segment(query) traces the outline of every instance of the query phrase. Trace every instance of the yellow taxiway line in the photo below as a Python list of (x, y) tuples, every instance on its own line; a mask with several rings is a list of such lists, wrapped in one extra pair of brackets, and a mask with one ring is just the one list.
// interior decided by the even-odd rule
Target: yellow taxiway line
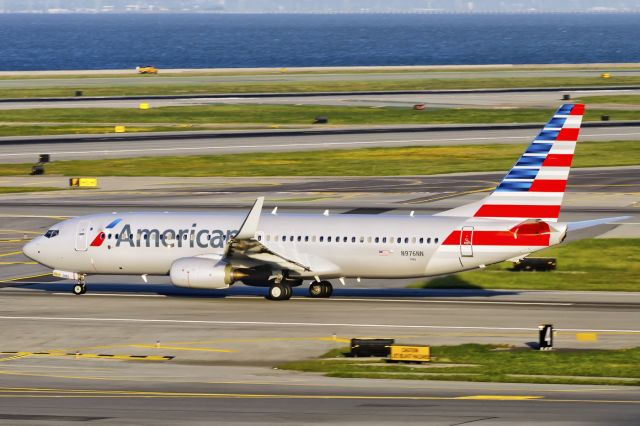
[(443, 396), (364, 395), (298, 394), (240, 393), (209, 393), (187, 392), (166, 392), (118, 390), (69, 389), (37, 388), (0, 388), (0, 397), (9, 398), (176, 398), (239, 399), (304, 399), (327, 400), (406, 400), (429, 401), (459, 401), (463, 400), (484, 402), (491, 401), (517, 401), (540, 402), (579, 403), (602, 404), (640, 404), (639, 400), (617, 400), (548, 398), (544, 396), (518, 395), (479, 395)]
[(51, 276), (51, 273), (43, 273), (45, 274), (40, 274), (29, 276), (25, 276), (12, 278), (1, 280), (0, 279), (0, 283), (13, 282), (25, 279), (39, 278), (47, 276)]

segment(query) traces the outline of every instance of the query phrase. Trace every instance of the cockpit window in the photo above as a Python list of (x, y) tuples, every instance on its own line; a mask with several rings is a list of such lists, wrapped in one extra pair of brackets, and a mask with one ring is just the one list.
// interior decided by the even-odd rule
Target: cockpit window
[(44, 236), (47, 238), (52, 238), (58, 235), (59, 234), (59, 230), (57, 230), (51, 229), (47, 231)]

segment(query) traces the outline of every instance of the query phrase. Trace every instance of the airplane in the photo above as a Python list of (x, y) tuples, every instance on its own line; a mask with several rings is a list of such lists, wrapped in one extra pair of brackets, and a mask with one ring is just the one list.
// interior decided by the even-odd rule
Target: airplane
[(23, 251), (26, 256), (52, 269), (54, 276), (77, 281), (72, 291), (78, 295), (86, 293), (86, 277), (91, 274), (140, 275), (146, 283), (148, 275), (169, 276), (173, 286), (194, 289), (225, 289), (238, 282), (251, 286), (268, 287), (267, 300), (286, 300), (292, 297), (292, 289), (310, 280), (309, 297), (329, 298), (333, 291), (332, 280), (371, 278), (421, 278), (465, 271), (504, 261), (521, 259), (532, 253), (561, 243), (571, 231), (613, 222), (620, 217), (569, 223), (558, 222), (561, 206), (585, 108), (583, 104), (565, 104), (559, 108), (492, 193), (484, 199), (433, 215), (333, 215), (326, 211), (322, 214), (296, 214), (262, 213), (265, 198), (259, 196), (248, 213), (126, 213), (98, 214), (73, 218), (57, 224), (25, 245)]

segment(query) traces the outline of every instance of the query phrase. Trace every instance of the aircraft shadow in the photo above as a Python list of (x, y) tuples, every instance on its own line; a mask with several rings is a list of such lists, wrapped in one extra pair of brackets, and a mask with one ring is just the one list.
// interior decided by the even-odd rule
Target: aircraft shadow
[[(209, 290), (187, 289), (176, 287), (169, 284), (152, 284), (88, 283), (88, 293), (113, 294), (121, 293), (130, 294), (136, 293), (161, 295), (171, 297), (186, 297), (223, 298), (229, 296), (253, 296), (264, 297), (267, 293), (267, 289), (261, 287), (235, 286), (225, 290)], [(341, 288), (339, 285), (334, 287), (333, 297), (359, 298), (417, 298), (442, 297), (455, 298), (478, 297), (489, 297), (515, 295), (520, 292), (509, 290), (490, 290), (478, 288), (450, 289), (441, 289), (391, 288)], [(54, 283), (43, 283), (23, 285), (19, 287), (50, 292), (72, 292), (72, 283)], [(300, 297), (308, 296), (308, 290), (306, 286), (294, 288), (294, 297)]]

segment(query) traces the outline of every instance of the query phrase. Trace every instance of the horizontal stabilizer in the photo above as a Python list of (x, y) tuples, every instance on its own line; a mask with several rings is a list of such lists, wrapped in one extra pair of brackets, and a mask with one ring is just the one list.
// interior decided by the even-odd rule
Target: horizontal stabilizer
[(602, 225), (616, 225), (623, 221), (632, 218), (629, 216), (621, 216), (617, 217), (614, 217), (582, 221), (575, 222), (571, 222), (567, 224), (567, 230), (570, 232), (589, 228)]

